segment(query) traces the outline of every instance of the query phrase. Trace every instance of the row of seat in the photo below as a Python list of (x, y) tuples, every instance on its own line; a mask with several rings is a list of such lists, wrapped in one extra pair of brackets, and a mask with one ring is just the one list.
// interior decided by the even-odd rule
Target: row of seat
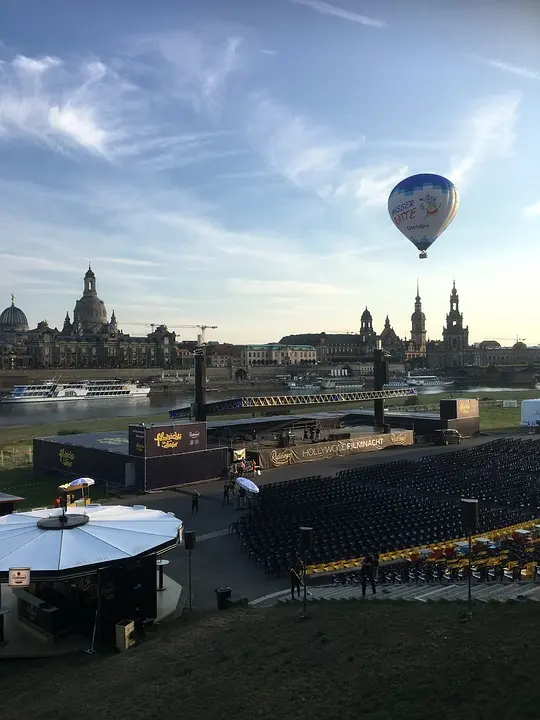
[(521, 501), (516, 480), (522, 454), (529, 480), (526, 487), (531, 495), (540, 477), (540, 454), (534, 441), (497, 440), (474, 448), (425, 458), (418, 462), (401, 461), (347, 470), (334, 477), (312, 476), (261, 486), (256, 508), (240, 519), (237, 526), (243, 550), (270, 575), (282, 575), (301, 555), (298, 529), (302, 524), (314, 527), (313, 544), (307, 555), (310, 570), (331, 569), (339, 562), (344, 567), (357, 567), (366, 553), (399, 554), (412, 547), (435, 546), (467, 535), (462, 520), (459, 497), (464, 494), (473, 497), (481, 494), (479, 533), (489, 533), (494, 530), (533, 521), (537, 513), (534, 503)]

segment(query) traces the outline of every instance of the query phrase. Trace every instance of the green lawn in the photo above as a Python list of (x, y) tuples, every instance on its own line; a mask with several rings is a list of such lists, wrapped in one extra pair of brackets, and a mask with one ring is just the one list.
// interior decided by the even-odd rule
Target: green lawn
[(107, 657), (83, 655), (22, 666), (3, 661), (0, 688), (4, 717), (17, 720), (30, 716), (37, 720), (71, 720), (74, 710), (79, 720), (107, 717), (117, 720), (188, 717), (192, 720), (225, 720), (232, 718), (335, 720), (429, 720), (538, 720), (540, 657), (536, 644), (539, 612), (537, 604), (488, 604), (475, 606), (472, 618), (468, 619), (463, 604), (342, 601), (321, 603), (309, 607), (309, 618), (299, 621), (300, 607), (289, 605), (265, 609), (246, 609), (197, 617), (162, 626), (158, 637), (124, 654)]

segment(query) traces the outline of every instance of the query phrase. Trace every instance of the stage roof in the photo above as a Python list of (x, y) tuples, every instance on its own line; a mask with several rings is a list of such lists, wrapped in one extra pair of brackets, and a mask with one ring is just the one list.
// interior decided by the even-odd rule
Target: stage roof
[(22, 501), (24, 498), (6, 493), (0, 492), (0, 504), (11, 503)]
[[(359, 420), (373, 415), (373, 411), (368, 409), (326, 411), (300, 414), (272, 415), (260, 417), (212, 421), (207, 423), (207, 429), (209, 433), (227, 428), (235, 428), (239, 430), (243, 427), (247, 428), (268, 425), (292, 425), (304, 422), (313, 422), (318, 420), (341, 419), (351, 419), (356, 416)], [(42, 437), (36, 439), (77, 447), (85, 447), (122, 454), (129, 455), (128, 430), (123, 431), (117, 431), (93, 433), (85, 433), (70, 435)], [(433, 421), (439, 419), (439, 415), (435, 413), (405, 412), (391, 412), (390, 410), (384, 413), (391, 425), (391, 419), (429, 420)], [(184, 425), (190, 423), (166, 422), (162, 425)]]

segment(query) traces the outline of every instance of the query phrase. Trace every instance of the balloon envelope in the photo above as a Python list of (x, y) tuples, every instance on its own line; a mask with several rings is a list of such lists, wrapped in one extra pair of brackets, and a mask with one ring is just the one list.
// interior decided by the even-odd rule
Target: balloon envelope
[(389, 215), (396, 226), (415, 246), (420, 252), (421, 259), (427, 257), (426, 251), (438, 237), (442, 234), (454, 218), (459, 207), (459, 194), (453, 183), (445, 177), (439, 175), (426, 173), (412, 176), (405, 179), (396, 185), (390, 194), (388, 204)]

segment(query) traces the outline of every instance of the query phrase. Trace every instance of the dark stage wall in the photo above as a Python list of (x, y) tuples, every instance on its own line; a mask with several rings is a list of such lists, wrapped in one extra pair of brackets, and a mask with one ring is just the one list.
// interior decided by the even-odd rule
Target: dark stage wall
[(204, 480), (209, 480), (219, 477), (227, 471), (229, 460), (229, 448), (217, 448), (198, 452), (193, 452), (177, 455), (148, 458), (146, 462), (146, 490), (154, 490)]
[(227, 448), (220, 448), (159, 457), (152, 457), (144, 459), (110, 451), (37, 439), (33, 441), (34, 455), (34, 468), (41, 471), (60, 473), (71, 477), (86, 476), (94, 478), (98, 482), (114, 483), (120, 486), (130, 486), (135, 491), (150, 490), (216, 478), (222, 475), (228, 468), (229, 453)]
[(34, 468), (43, 471), (53, 471), (74, 477), (79, 476), (86, 476), (91, 477), (98, 481), (114, 483), (120, 485), (126, 485), (126, 464), (130, 463), (134, 465), (134, 488), (143, 489), (143, 480), (144, 460), (120, 453), (74, 445), (64, 445), (60, 443), (36, 438), (33, 442), (33, 462)]

